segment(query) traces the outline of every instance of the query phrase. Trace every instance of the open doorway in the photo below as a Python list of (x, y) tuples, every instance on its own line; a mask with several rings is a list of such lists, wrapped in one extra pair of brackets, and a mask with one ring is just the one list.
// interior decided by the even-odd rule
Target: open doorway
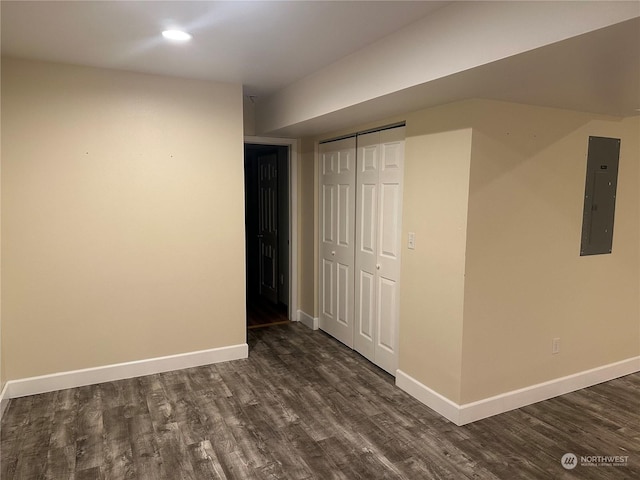
[(286, 145), (271, 145), (246, 143), (244, 160), (245, 182), (246, 279), (247, 317), (247, 328), (255, 328), (284, 323), (290, 321), (290, 201), (290, 176), (289, 167), (290, 147)]

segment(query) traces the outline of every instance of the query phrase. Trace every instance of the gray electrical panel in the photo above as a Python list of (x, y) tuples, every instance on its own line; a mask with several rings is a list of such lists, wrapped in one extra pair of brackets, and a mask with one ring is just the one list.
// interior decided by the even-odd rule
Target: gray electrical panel
[(588, 148), (582, 233), (580, 256), (612, 253), (613, 230), (620, 145), (620, 139), (590, 136)]

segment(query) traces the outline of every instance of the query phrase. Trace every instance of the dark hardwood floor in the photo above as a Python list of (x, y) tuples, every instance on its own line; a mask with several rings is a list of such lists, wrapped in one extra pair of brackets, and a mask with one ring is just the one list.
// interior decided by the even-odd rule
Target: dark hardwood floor
[[(464, 426), (453, 425), (394, 386), (393, 378), (326, 335), (295, 323), (249, 331), (250, 355), (248, 359), (38, 395), (11, 400), (2, 420), (0, 470), (2, 480), (22, 479), (151, 479), (410, 479), (640, 479), (640, 374), (635, 374)], [(628, 455), (627, 467), (578, 467), (565, 471), (559, 460), (568, 451), (580, 455)]]
[(248, 299), (247, 306), (247, 328), (252, 329), (285, 324), (290, 322), (287, 316), (287, 305), (275, 304), (259, 297)]

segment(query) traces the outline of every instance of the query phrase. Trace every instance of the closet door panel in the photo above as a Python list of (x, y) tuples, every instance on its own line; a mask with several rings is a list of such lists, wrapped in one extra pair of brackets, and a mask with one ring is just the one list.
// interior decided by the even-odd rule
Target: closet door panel
[(398, 282), (393, 279), (379, 275), (377, 281), (377, 297), (378, 301), (376, 307), (376, 332), (375, 336), (376, 342), (374, 349), (375, 358), (374, 363), (394, 376), (397, 368), (398, 320), (399, 307), (398, 303), (399, 299)]
[(393, 375), (397, 370), (401, 239), (402, 188), (404, 149), (404, 127), (370, 133), (347, 139), (320, 145), (319, 156), (320, 190), (321, 194), (320, 209), (320, 327)]
[(375, 255), (377, 232), (376, 233), (377, 224), (376, 220), (377, 202), (377, 184), (362, 184), (359, 189), (360, 193), (359, 200), (360, 200), (358, 212), (360, 214), (359, 223), (360, 230), (357, 244), (361, 254), (370, 255)]
[(380, 210), (380, 214), (378, 218), (379, 234), (378, 255), (396, 261), (400, 255), (400, 250), (399, 239), (397, 233), (400, 220), (398, 207), (401, 201), (401, 196), (400, 185), (396, 183), (385, 182), (380, 184), (380, 194), (379, 198)]
[(319, 145), (319, 164), (321, 200), (320, 204), (319, 261), (320, 307), (319, 327), (351, 348), (353, 345), (354, 311), (355, 216), (355, 176), (356, 172), (355, 145), (355, 137)]
[(322, 220), (321, 233), (323, 243), (331, 243), (335, 242), (334, 229), (334, 219), (333, 215), (334, 211), (333, 206), (335, 202), (335, 185), (322, 185), (322, 210), (323, 212), (321, 216)]
[(353, 208), (353, 189), (352, 185), (344, 183), (338, 184), (337, 209), (337, 242), (341, 247), (350, 248), (353, 241), (352, 237), (353, 233), (353, 212), (351, 211)]
[(397, 368), (399, 319), (399, 300), (402, 230), (402, 188), (403, 176), (405, 127), (381, 131), (379, 139), (380, 155), (378, 209), (379, 210), (378, 223), (377, 263), (378, 267), (377, 289), (375, 363), (394, 376)]
[(337, 302), (337, 313), (336, 322), (347, 328), (352, 327), (350, 307), (351, 299), (351, 293), (353, 286), (353, 270), (351, 266), (340, 263), (338, 263), (336, 267), (337, 280), (336, 284)]
[(376, 280), (375, 275), (365, 271), (360, 271), (360, 276), (358, 286), (359, 289), (357, 293), (358, 303), (356, 308), (357, 312), (357, 320), (356, 324), (358, 327), (357, 334), (355, 338), (358, 339), (358, 345), (362, 350), (361, 343), (366, 347), (363, 349), (373, 357), (375, 308), (376, 308), (374, 301), (376, 297), (375, 292), (375, 284)]
[(371, 361), (375, 363), (376, 328), (375, 324), (377, 263), (378, 227), (378, 177), (380, 162), (379, 133), (357, 136), (357, 167), (356, 244), (355, 275), (356, 279), (355, 290), (355, 323), (354, 349)]
[(335, 290), (333, 286), (335, 276), (334, 272), (335, 268), (335, 263), (325, 259), (322, 259), (321, 276), (321, 313), (323, 317), (332, 320), (335, 318), (335, 308), (334, 310), (335, 301), (334, 296)]

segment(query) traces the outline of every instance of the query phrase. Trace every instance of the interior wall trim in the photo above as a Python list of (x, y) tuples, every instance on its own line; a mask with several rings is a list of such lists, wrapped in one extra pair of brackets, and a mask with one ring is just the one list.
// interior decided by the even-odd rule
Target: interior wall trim
[(319, 326), (319, 320), (317, 317), (313, 317), (301, 310), (298, 310), (297, 320), (309, 328), (313, 330), (318, 330)]
[(72, 388), (160, 373), (194, 367), (247, 358), (248, 354), (248, 344), (240, 344), (186, 353), (91, 368), (8, 381), (3, 392), (2, 400)]
[(1, 420), (4, 413), (9, 402), (9, 398), (7, 394), (7, 385), (6, 382), (0, 394), (0, 420)]
[(456, 424), (461, 425), (458, 421), (460, 406), (446, 397), (433, 390), (401, 370), (399, 368), (396, 372), (395, 379), (396, 386), (439, 414)]
[(401, 370), (396, 371), (396, 385), (401, 389), (449, 420), (459, 426), (474, 422), (482, 419), (585, 388), (604, 382), (640, 371), (640, 355), (628, 359), (552, 380), (469, 403), (460, 405), (443, 396)]
[(258, 136), (244, 136), (244, 144), (270, 145), (279, 146), (289, 146), (289, 171), (290, 191), (289, 218), (289, 291), (288, 318), (293, 321), (297, 312), (298, 298), (298, 284), (299, 280), (298, 273), (298, 193), (298, 140), (289, 138), (266, 137)]

